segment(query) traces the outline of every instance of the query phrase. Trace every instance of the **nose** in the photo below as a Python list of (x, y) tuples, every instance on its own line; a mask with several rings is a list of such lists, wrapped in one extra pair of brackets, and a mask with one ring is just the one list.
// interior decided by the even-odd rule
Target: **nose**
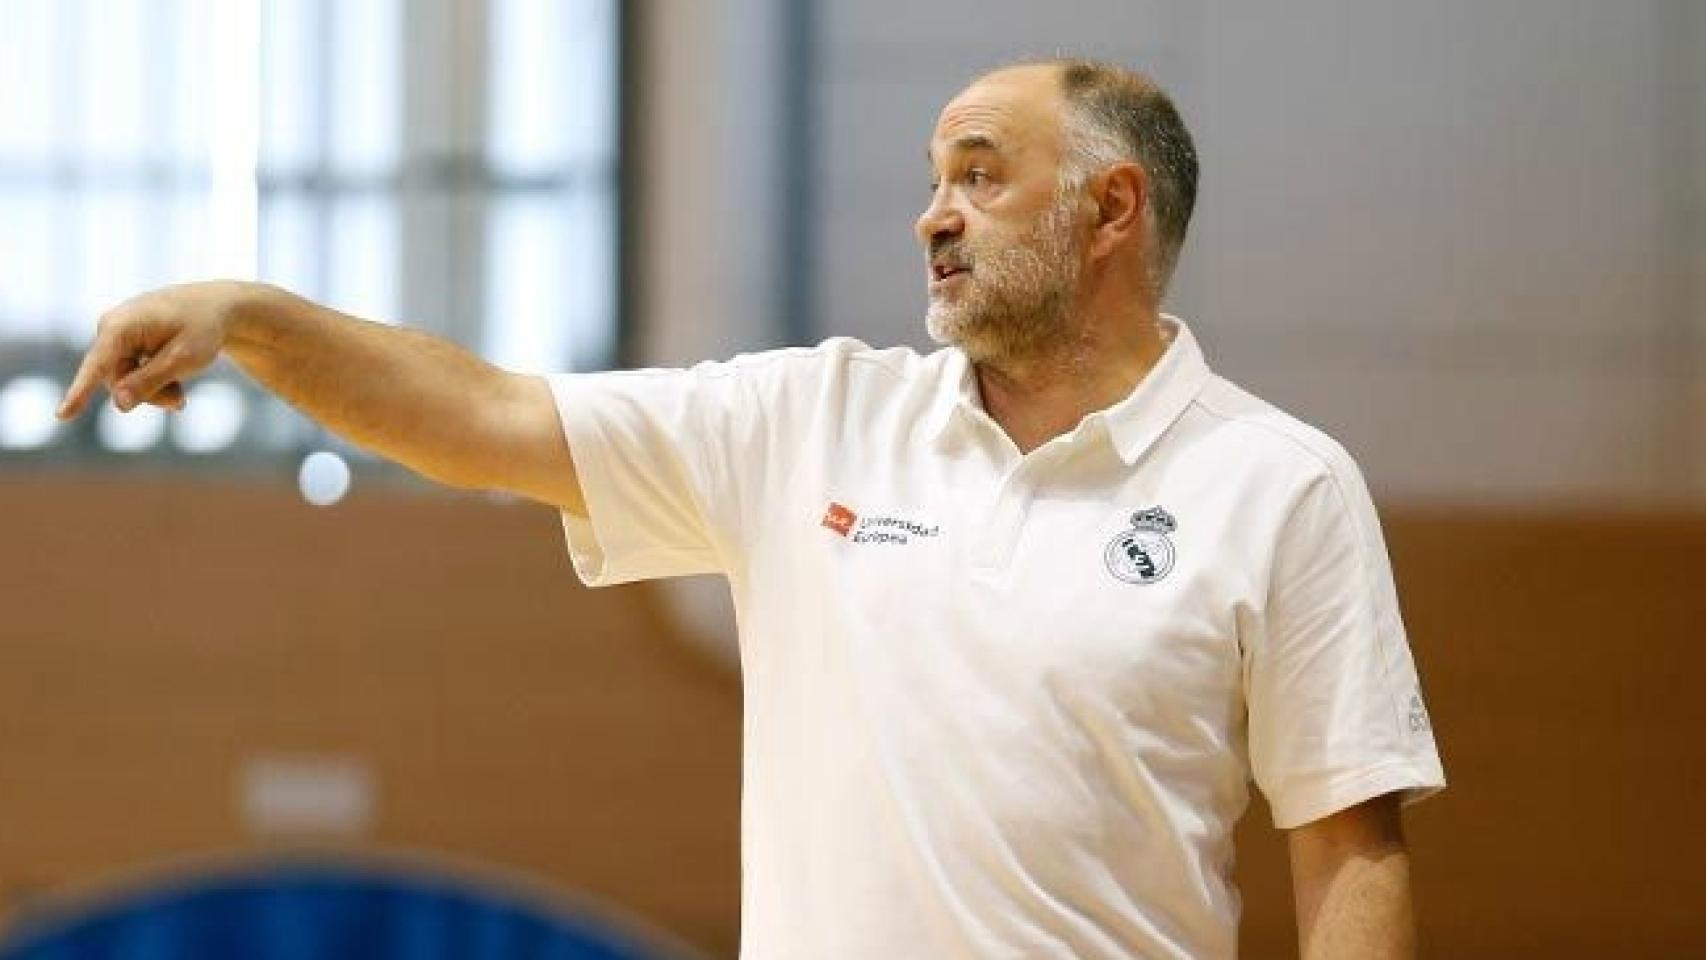
[(950, 198), (950, 186), (944, 182), (932, 196), (930, 203), (918, 218), (915, 224), (916, 235), (927, 253), (942, 243), (956, 238), (964, 232), (964, 221), (962, 215)]

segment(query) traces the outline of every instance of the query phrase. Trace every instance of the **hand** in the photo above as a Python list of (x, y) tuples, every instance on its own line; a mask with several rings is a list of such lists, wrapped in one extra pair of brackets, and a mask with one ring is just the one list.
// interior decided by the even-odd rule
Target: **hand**
[(62, 421), (79, 416), (98, 386), (106, 386), (118, 410), (125, 413), (143, 403), (173, 410), (181, 410), (185, 402), (183, 381), (211, 365), (225, 345), (236, 306), (252, 285), (236, 281), (213, 281), (170, 286), (130, 299), (102, 315), (96, 335), (57, 413)]

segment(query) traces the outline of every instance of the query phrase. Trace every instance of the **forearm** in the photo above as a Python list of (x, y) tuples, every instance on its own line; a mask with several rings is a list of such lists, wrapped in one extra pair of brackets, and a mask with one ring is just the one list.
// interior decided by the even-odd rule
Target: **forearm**
[(450, 342), (423, 333), (359, 320), (269, 285), (253, 284), (244, 286), (232, 309), (226, 352), (250, 377), (335, 434), (443, 483), (468, 487), (485, 485), (482, 417), (495, 415), (516, 379)]
[(1302, 960), (1408, 960), (1416, 955), (1416, 936), (1410, 885), (1408, 855), (1401, 849), (1390, 849), (1374, 855), (1351, 856), (1343, 861), (1326, 882), (1309, 891), (1300, 888), (1297, 906)]

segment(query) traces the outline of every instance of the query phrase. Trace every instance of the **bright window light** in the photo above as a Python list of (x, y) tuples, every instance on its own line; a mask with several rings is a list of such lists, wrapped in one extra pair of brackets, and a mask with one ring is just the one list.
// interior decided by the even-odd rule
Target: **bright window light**
[(105, 448), (120, 453), (139, 453), (154, 447), (161, 441), (166, 429), (166, 415), (160, 408), (146, 405), (134, 409), (128, 413), (122, 413), (110, 404), (104, 404), (101, 408), (96, 427), (98, 439)]
[(57, 434), (59, 425), (55, 415), (63, 388), (59, 382), (47, 376), (28, 375), (16, 378), (0, 390), (0, 448), (15, 450), (33, 450), (49, 445)]
[(233, 384), (215, 380), (197, 384), (188, 390), (184, 409), (170, 420), (171, 438), (177, 447), (187, 453), (200, 454), (220, 452), (232, 446), (241, 434), (247, 415), (247, 401), (241, 390)]
[(613, 361), (616, 339), (620, 4), (614, 0), (489, 0), (436, 3), (384, 0), (0, 0), (0, 170), (0, 357), (5, 357), (6, 419), (0, 426), (0, 470), (10, 451), (43, 447), (81, 462), (150, 452), (195, 454), (198, 467), (220, 463), (222, 451), (263, 451), (292, 459), (318, 431), (295, 411), (222, 374), (195, 384), (187, 412), (91, 410), (88, 427), (62, 428), (53, 419), (42, 380), (8, 381), (37, 374), (65, 382), (103, 311), (148, 289), (211, 277), (259, 278), (369, 319), (413, 326), (446, 336), (505, 365), (535, 372), (597, 368)]
[(258, 245), (257, 239), (259, 124), (256, 107), (260, 100), (258, 56), (260, 29), (259, 0), (223, 0), (209, 8), (213, 36), (208, 53), (213, 63), (212, 77), (217, 78), (207, 92), (207, 144), (211, 186), (208, 203), (208, 262), (213, 276), (251, 278), (257, 275)]
[(340, 501), (349, 491), (351, 483), (351, 470), (344, 458), (333, 452), (318, 451), (308, 455), (301, 464), (298, 475), (300, 492), (306, 501), (316, 506), (330, 506)]

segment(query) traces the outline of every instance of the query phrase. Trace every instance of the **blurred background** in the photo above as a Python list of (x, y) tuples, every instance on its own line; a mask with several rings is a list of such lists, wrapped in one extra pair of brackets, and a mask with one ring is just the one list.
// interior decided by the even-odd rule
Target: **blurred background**
[[(1203, 191), (1168, 310), (1191, 321), (1218, 371), (1338, 437), (1360, 460), (1375, 491), (1452, 788), (1408, 815), (1426, 954), (1432, 957), (1706, 957), (1706, 845), (1694, 799), (1706, 789), (1701, 635), (1706, 621), (1706, 11), (1696, 0), (1194, 3), (1153, 0), (653, 0), (0, 0), (0, 916), (26, 952), (58, 929), (160, 938), (137, 911), (210, 905), (305, 921), (328, 903), (386, 903), (391, 943), (472, 943), (488, 957), (524, 956), (550, 932), (591, 956), (733, 957), (737, 948), (740, 691), (722, 585), (706, 581), (588, 591), (576, 584), (548, 510), (437, 490), (336, 441), (222, 366), (196, 384), (181, 415), (101, 413), (62, 427), (50, 415), (101, 310), (150, 286), (210, 276), (259, 276), (362, 316), (439, 332), (513, 369), (538, 371), (681, 363), (841, 334), (924, 347), (920, 260), (910, 229), (929, 185), (922, 151), (938, 108), (978, 72), (1014, 57), (1063, 53), (1111, 58), (1148, 71), (1173, 93), (1198, 141)], [(1256, 798), (1239, 834), (1245, 956), (1295, 956), (1283, 842)]]

